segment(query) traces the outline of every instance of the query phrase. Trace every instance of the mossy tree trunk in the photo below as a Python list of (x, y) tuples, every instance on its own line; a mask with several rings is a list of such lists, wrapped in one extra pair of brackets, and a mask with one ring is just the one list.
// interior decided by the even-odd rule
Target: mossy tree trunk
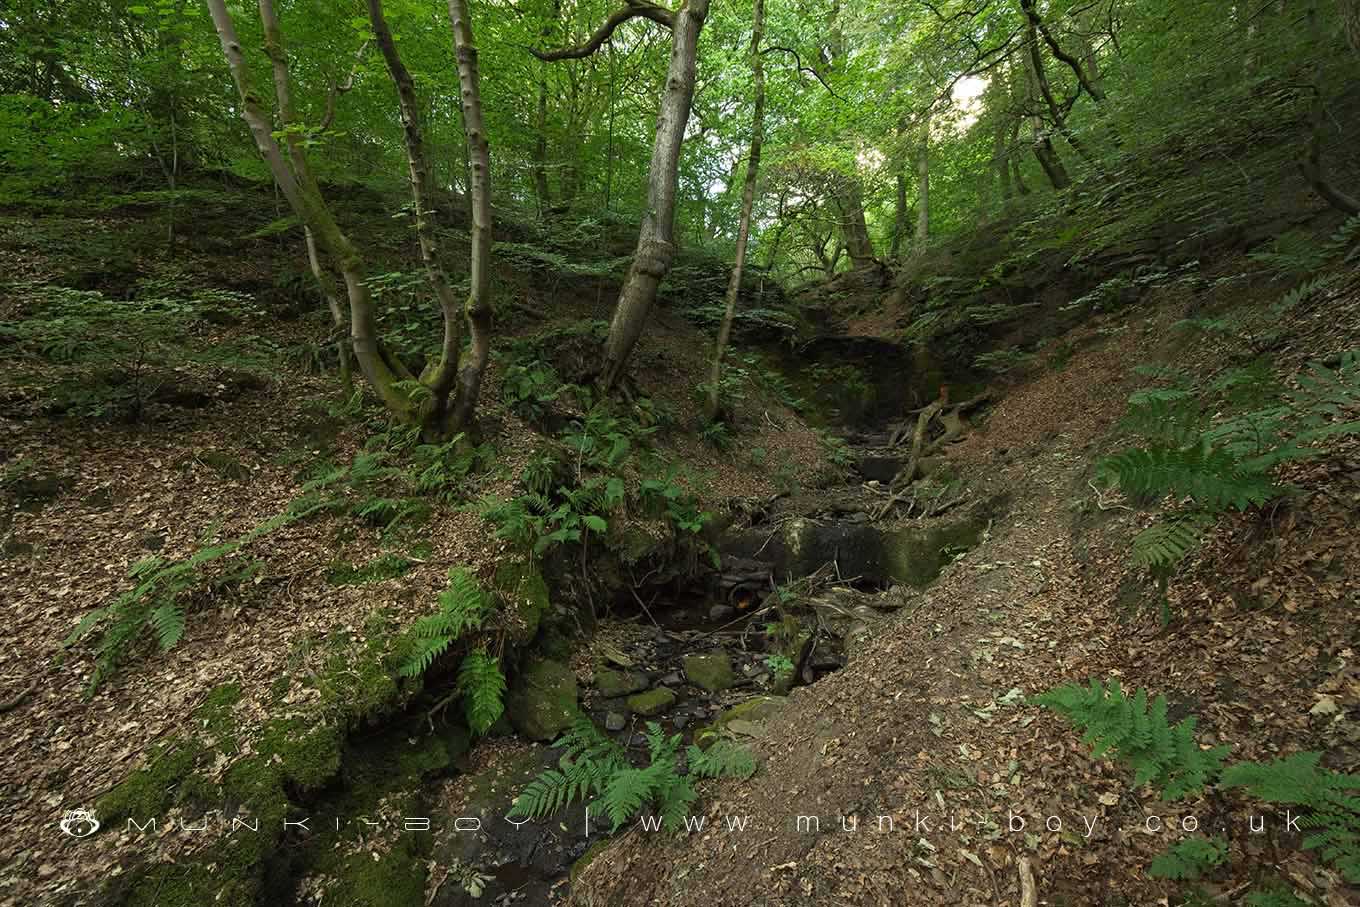
[(275, 137), (275, 129), (260, 102), (226, 0), (206, 0), (228, 66), (241, 99), (241, 113), (276, 182), (296, 215), (312, 231), (316, 240), (334, 260), (343, 277), (350, 310), (351, 345), (362, 372), (389, 410), (405, 421), (411, 421), (416, 413), (410, 397), (397, 386), (401, 381), (413, 378), (400, 362), (384, 352), (378, 342), (374, 310), (365, 279), (365, 269), (361, 253), (337, 224), (324, 200), (309, 167), (299, 127), (294, 118), (289, 82), (287, 58), (272, 0), (259, 0), (259, 11), (265, 38), (265, 51), (272, 64), (279, 127), (288, 149), (287, 156)]
[(470, 349), (458, 377), (458, 389), (450, 420), (453, 430), (460, 430), (470, 423), (479, 395), (484, 372), (489, 358), (492, 311), (489, 295), (492, 222), (490, 153), (483, 121), (479, 82), (478, 57), (466, 0), (449, 0), (448, 4), (458, 68), (462, 112), (467, 142), (470, 172), (471, 244), (470, 288), (464, 307), (469, 327)]
[(659, 111), (647, 186), (647, 198), (634, 257), (617, 302), (606, 343), (599, 381), (604, 390), (614, 389), (623, 375), (628, 359), (643, 330), (661, 282), (669, 271), (675, 255), (674, 224), (680, 151), (691, 108), (695, 86), (698, 39), (710, 6), (710, 0), (686, 0), (675, 12), (645, 0), (629, 0), (624, 7), (611, 14), (583, 45), (553, 51), (532, 51), (540, 60), (549, 61), (586, 58), (605, 44), (618, 26), (634, 18), (647, 18), (672, 30), (672, 49)]
[[(397, 93), (414, 211), (417, 238), (427, 276), (439, 303), (443, 318), (443, 337), (439, 358), (425, 369), (420, 379), (431, 394), (421, 405), (420, 418), (425, 434), (434, 439), (466, 428), (474, 410), (478, 381), (469, 405), (461, 408), (451, 397), (457, 384), (464, 337), (464, 311), (440, 260), (432, 206), (433, 178), (426, 149), (419, 105), (413, 79), (401, 59), (382, 10), (382, 0), (367, 0), (369, 20)], [(473, 219), (477, 216), (477, 163), (474, 149), (473, 172)], [(474, 229), (473, 245), (474, 271), (478, 268), (478, 235)], [(482, 282), (480, 297), (485, 298), (485, 264), (480, 262)], [(475, 351), (465, 365), (471, 366)]]

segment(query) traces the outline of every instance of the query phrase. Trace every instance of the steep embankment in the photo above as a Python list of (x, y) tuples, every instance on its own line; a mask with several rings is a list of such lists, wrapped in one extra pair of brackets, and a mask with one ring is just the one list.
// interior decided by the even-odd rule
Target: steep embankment
[[(1226, 899), (1263, 878), (1280, 877), (1332, 904), (1350, 903), (1354, 892), (1315, 865), (1287, 834), (1256, 835), (1212, 793), (1173, 805), (1130, 785), (1127, 768), (1091, 756), (1067, 725), (1024, 700), (1059, 683), (1111, 677), (1169, 696), (1174, 716), (1198, 715), (1200, 745), (1231, 743), (1235, 757), (1262, 758), (1309, 748), (1330, 748), (1341, 766), (1355, 758), (1354, 735), (1335, 719), (1360, 705), (1353, 661), (1355, 586), (1360, 551), (1351, 529), (1360, 513), (1360, 446), (1349, 440), (1282, 477), (1299, 489), (1268, 512), (1224, 518), (1169, 592), (1177, 622), (1163, 629), (1148, 608), (1147, 582), (1128, 566), (1127, 542), (1154, 514), (1091, 485), (1094, 459), (1109, 449), (1128, 393), (1142, 382), (1131, 366), (1160, 361), (1203, 376), (1219, 372), (1238, 355), (1229, 339), (1198, 345), (1177, 339), (1169, 325), (1186, 311), (1231, 304), (1225, 291), (1195, 296), (1164, 292), (1139, 317), (1111, 316), (1065, 336), (1067, 361), (1011, 388), (982, 427), (948, 454), (972, 495), (1006, 492), (1009, 510), (921, 596), (913, 595), (842, 670), (791, 695), (742, 736), (760, 756), (761, 771), (749, 781), (713, 783), (705, 792), (702, 828), (676, 838), (633, 827), (581, 869), (571, 902), (584, 905), (1035, 904), (1139, 904), (1163, 903), (1178, 887), (1147, 875), (1150, 859), (1194, 830), (1227, 836), (1233, 859), (1204, 885)], [(1272, 365), (1289, 375), (1315, 352), (1349, 349), (1360, 343), (1360, 288), (1352, 275), (1283, 319)]]

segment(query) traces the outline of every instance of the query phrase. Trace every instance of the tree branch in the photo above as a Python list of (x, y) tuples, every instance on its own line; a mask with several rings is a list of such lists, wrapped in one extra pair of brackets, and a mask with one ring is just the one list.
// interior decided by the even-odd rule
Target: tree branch
[(549, 51), (543, 51), (529, 47), (529, 52), (538, 59), (547, 62), (586, 58), (595, 52), (605, 43), (611, 39), (613, 33), (620, 25), (634, 18), (646, 18), (669, 29), (674, 28), (674, 15), (671, 11), (644, 0), (625, 0), (627, 5), (611, 14), (587, 41), (580, 45)]

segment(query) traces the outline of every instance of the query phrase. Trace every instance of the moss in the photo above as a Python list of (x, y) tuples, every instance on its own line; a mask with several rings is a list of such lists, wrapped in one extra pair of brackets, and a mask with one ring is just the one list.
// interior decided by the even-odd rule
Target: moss
[(537, 635), (542, 617), (549, 610), (550, 602), (548, 587), (541, 574), (532, 564), (516, 561), (506, 561), (497, 568), (492, 581), (492, 586), (505, 611), (511, 639), (516, 645), (527, 645)]
[(574, 887), (577, 883), (580, 875), (589, 865), (593, 860), (607, 848), (610, 842), (606, 840), (601, 840), (591, 845), (572, 865), (569, 872), (569, 882)]
[(675, 703), (676, 697), (675, 693), (666, 687), (659, 687), (650, 691), (629, 696), (626, 701), (629, 709), (635, 713), (644, 716), (653, 716), (660, 713)]
[(930, 585), (956, 552), (968, 549), (976, 545), (986, 524), (980, 514), (972, 514), (962, 519), (924, 529), (904, 529), (883, 537), (889, 575), (895, 580), (920, 588)]
[(327, 582), (335, 586), (350, 585), (358, 585), (400, 577), (410, 570), (414, 562), (400, 555), (384, 554), (362, 565), (358, 565), (339, 560), (333, 563), (327, 573)]
[(200, 749), (189, 741), (175, 741), (157, 748), (146, 767), (137, 770), (97, 801), (95, 809), (103, 822), (110, 827), (128, 817), (143, 823), (148, 818), (161, 816), (178, 799), (182, 782), (194, 769)]
[(334, 877), (336, 884), (327, 891), (327, 902), (346, 905), (346, 907), (402, 907), (425, 903), (426, 863), (411, 845), (403, 840), (376, 860), (366, 851), (353, 854), (324, 869), (325, 874)]
[(275, 719), (266, 723), (258, 745), (259, 751), (277, 764), (282, 775), (292, 784), (304, 791), (318, 789), (339, 772), (343, 736), (340, 728), (333, 724), (308, 725), (300, 719)]
[(570, 724), (576, 711), (577, 691), (575, 676), (569, 668), (560, 662), (544, 658), (534, 658), (521, 673), (506, 699), (506, 708), (513, 726), (521, 733), (535, 740), (550, 740)]

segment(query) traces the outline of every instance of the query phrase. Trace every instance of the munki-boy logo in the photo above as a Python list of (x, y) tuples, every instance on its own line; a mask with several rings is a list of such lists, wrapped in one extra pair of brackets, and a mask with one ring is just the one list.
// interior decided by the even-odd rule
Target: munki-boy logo
[(66, 835), (77, 838), (83, 838), (92, 835), (99, 830), (100, 824), (93, 812), (85, 809), (74, 809), (66, 812), (59, 824), (61, 831)]

